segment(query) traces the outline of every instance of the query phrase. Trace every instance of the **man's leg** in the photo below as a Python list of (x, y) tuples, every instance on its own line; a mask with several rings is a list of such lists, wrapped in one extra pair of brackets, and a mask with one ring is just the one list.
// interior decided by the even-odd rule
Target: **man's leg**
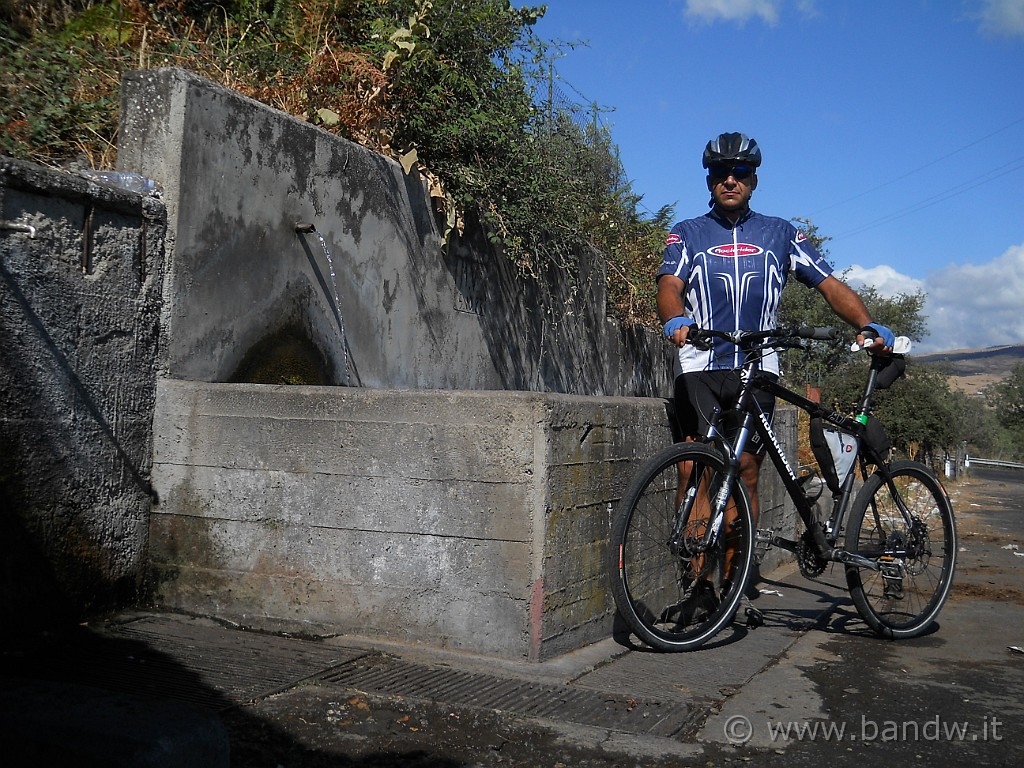
[(760, 469), (765, 454), (756, 454), (745, 452), (740, 456), (740, 473), (747, 490), (750, 501), (752, 516), (755, 528), (758, 522), (759, 512), (758, 482)]
[[(740, 467), (741, 478), (747, 490), (751, 508), (752, 521), (756, 532), (759, 518), (759, 506), (758, 485), (759, 473), (765, 454), (744, 452), (741, 456)], [(756, 563), (752, 563), (752, 568), (745, 593), (749, 599), (759, 597), (760, 593), (755, 584), (760, 581), (760, 574)]]

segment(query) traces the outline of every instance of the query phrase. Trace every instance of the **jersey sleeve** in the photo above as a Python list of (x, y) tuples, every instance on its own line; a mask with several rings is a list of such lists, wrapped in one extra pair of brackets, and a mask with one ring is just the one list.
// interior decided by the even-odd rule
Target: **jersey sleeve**
[(676, 225), (671, 231), (667, 238), (663, 256), (663, 261), (657, 276), (659, 278), (665, 275), (673, 275), (685, 281), (688, 281), (689, 258), (684, 237), (682, 225)]
[(791, 241), (790, 266), (796, 279), (808, 287), (815, 287), (827, 277), (833, 273), (833, 269), (803, 231), (793, 226), (793, 235)]

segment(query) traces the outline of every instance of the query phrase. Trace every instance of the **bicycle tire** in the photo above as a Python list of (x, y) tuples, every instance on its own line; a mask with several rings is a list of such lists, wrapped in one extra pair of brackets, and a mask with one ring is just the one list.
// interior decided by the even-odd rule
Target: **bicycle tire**
[[(713, 497), (719, 480), (727, 467), (719, 451), (699, 443), (678, 443), (659, 452), (644, 464), (621, 499), (613, 524), (608, 552), (608, 569), (612, 591), (619, 614), (639, 639), (656, 650), (675, 652), (693, 650), (707, 642), (731, 622), (745, 591), (753, 559), (755, 532), (747, 493), (742, 481), (735, 481), (731, 494), (736, 519), (724, 526), (716, 544), (701, 554), (674, 554), (669, 545), (676, 516), (677, 494), (680, 483), (680, 463), (693, 468), (689, 478), (706, 477)], [(698, 514), (691, 519), (689, 542), (706, 527)], [(730, 584), (722, 585), (726, 577), (731, 575)]]
[(884, 478), (877, 472), (869, 477), (855, 499), (846, 536), (846, 549), (882, 565), (880, 572), (848, 564), (846, 572), (848, 588), (859, 614), (877, 634), (890, 639), (916, 638), (930, 628), (941, 610), (951, 590), (956, 561), (957, 541), (955, 521), (951, 503), (940, 481), (925, 465), (910, 461), (900, 461), (889, 465), (895, 488), (916, 525), (908, 527)]

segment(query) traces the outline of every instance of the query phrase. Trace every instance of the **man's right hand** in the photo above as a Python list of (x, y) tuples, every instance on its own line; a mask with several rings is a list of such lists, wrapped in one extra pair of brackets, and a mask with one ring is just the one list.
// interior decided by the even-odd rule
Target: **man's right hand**
[(871, 353), (882, 354), (887, 354), (892, 352), (895, 341), (894, 333), (888, 327), (872, 322), (863, 327), (857, 337), (857, 343), (863, 348), (867, 348)]

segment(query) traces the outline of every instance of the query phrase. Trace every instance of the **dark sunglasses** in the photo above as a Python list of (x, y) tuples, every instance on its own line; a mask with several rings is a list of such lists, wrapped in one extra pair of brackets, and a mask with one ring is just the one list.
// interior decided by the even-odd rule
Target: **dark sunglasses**
[(723, 180), (731, 176), (737, 180), (741, 180), (749, 178), (755, 171), (754, 167), (746, 165), (736, 165), (732, 166), (726, 165), (714, 165), (709, 168), (709, 175), (714, 179)]

